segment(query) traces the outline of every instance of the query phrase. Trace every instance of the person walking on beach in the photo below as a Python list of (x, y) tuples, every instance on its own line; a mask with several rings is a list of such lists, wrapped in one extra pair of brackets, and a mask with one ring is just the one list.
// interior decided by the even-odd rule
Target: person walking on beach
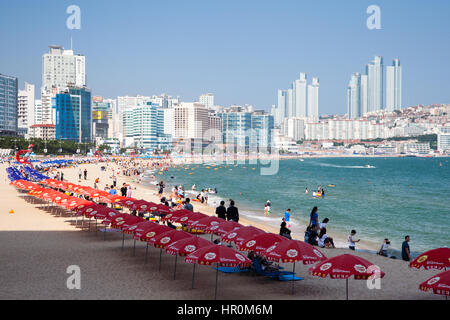
[(85, 167), (84, 174), (84, 180), (87, 180), (87, 174), (88, 172), (86, 168)]
[(311, 214), (310, 215), (310, 220), (309, 225), (310, 227), (315, 226), (316, 226), (317, 229), (319, 227), (318, 212), (317, 214), (318, 208), (316, 205), (312, 210)]
[(411, 259), (410, 252), (410, 248), (408, 243), (410, 240), (410, 238), (408, 234), (406, 237), (405, 235), (405, 240), (402, 244), (402, 250), (401, 255), (402, 253), (402, 259), (405, 261), (410, 261)]
[(228, 208), (227, 209), (227, 220), (230, 221), (230, 220), (233, 221), (238, 222), (239, 220), (239, 214), (238, 209), (239, 208), (235, 207), (235, 203), (234, 200), (230, 200), (230, 204)]
[(164, 182), (162, 181), (160, 181), (159, 185), (159, 189), (158, 194), (159, 198), (161, 198), (164, 190), (165, 185), (164, 187)]
[(355, 229), (354, 231), (353, 229), (348, 237), (349, 249), (353, 250), (354, 252), (355, 250), (355, 246), (356, 242), (359, 242), (360, 240), (361, 239), (356, 240), (352, 237), (354, 237), (356, 233)]
[(291, 226), (290, 223), (291, 209), (288, 208), (285, 212), (285, 214), (284, 219), (286, 223), (288, 228), (292, 227)]
[(81, 181), (82, 177), (82, 172), (81, 167), (78, 172), (79, 177), (79, 181)]
[(226, 219), (227, 213), (227, 211), (224, 205), (225, 205), (225, 202), (223, 200), (219, 203), (221, 204), (216, 208), (216, 214), (218, 218)]
[(127, 186), (126, 197), (127, 197), (131, 198), (132, 194), (132, 189), (130, 185)]
[(117, 178), (114, 174), (113, 176), (113, 186), (116, 187), (117, 187)]

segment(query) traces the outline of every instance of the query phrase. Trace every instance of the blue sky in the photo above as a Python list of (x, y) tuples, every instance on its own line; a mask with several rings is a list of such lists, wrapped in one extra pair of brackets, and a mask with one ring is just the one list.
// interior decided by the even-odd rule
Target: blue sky
[[(253, 104), (256, 108), (268, 110), (276, 102), (277, 88), (287, 88), (300, 72), (306, 72), (310, 82), (312, 77), (320, 77), (320, 114), (346, 113), (346, 88), (352, 72), (363, 72), (366, 64), (376, 55), (382, 55), (387, 66), (395, 58), (400, 58), (403, 68), (403, 100), (405, 105), (450, 103), (450, 1), (443, 0), (423, 1), (416, 0), (402, 1), (398, 0), (292, 1), (235, 0), (149, 1), (130, 0), (126, 1), (100, 0), (81, 1), (49, 0), (0, 0), (0, 73), (17, 76), (22, 88), (25, 81), (41, 86), (41, 57), (52, 43), (69, 48), (72, 35), (75, 51), (86, 55), (88, 83), (94, 94), (109, 97), (138, 94), (148, 95), (164, 93), (181, 97), (185, 101), (194, 101), (201, 93), (212, 92), (218, 105), (241, 104)], [(66, 8), (73, 3), (81, 8), (81, 30), (67, 30), (66, 25)], [(370, 30), (366, 28), (367, 6), (377, 4), (381, 9), (381, 30)]]

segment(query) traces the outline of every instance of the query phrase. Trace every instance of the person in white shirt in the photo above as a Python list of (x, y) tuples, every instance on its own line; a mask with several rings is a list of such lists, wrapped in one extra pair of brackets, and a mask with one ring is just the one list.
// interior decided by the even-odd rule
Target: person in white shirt
[(335, 248), (334, 241), (333, 243), (333, 238), (329, 237), (326, 233), (326, 228), (321, 228), (320, 233), (318, 239), (318, 246), (322, 248), (326, 247), (325, 246), (329, 247), (330, 246), (333, 248)]
[(355, 243), (360, 241), (360, 239), (356, 240), (353, 239), (354, 235), (355, 237), (356, 231), (354, 230), (352, 230), (350, 235), (348, 237), (349, 248), (352, 250), (355, 250)]
[(387, 251), (390, 246), (390, 242), (389, 239), (385, 238), (383, 243), (378, 253), (378, 254), (383, 256), (388, 257)]

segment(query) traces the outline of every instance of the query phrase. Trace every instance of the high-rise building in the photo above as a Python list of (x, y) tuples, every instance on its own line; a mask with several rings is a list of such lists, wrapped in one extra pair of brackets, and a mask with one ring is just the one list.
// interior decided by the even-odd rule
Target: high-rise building
[(355, 119), (361, 117), (362, 110), (361, 97), (362, 99), (361, 88), (361, 74), (357, 72), (352, 74), (352, 76), (347, 88), (347, 113), (349, 119)]
[(368, 77), (368, 112), (384, 109), (383, 104), (383, 93), (384, 89), (383, 85), (384, 81), (383, 62), (383, 58), (380, 56), (376, 56), (366, 67), (366, 73)]
[(69, 87), (68, 90), (63, 93), (58, 93), (55, 98), (56, 102), (56, 140), (71, 140), (80, 143), (87, 143), (92, 142), (92, 119), (91, 96), (91, 91), (84, 87)]
[(306, 117), (307, 115), (307, 84), (306, 73), (302, 72), (299, 79), (295, 80), (294, 85), (295, 107), (294, 117)]
[(104, 101), (102, 97), (92, 97), (92, 114), (93, 130), (93, 134), (95, 138), (100, 138), (104, 140), (108, 138), (113, 138), (110, 136), (108, 136), (109, 128), (109, 121), (112, 117), (112, 112), (110, 103)]
[(50, 50), (49, 52), (44, 54), (42, 58), (42, 88), (48, 92), (54, 87), (59, 92), (66, 90), (70, 86), (74, 86), (81, 87), (86, 86), (86, 72), (85, 70), (86, 64), (84, 55), (74, 55), (73, 50), (66, 50), (61, 46), (49, 46)]
[(16, 77), (0, 74), (0, 135), (17, 135), (18, 131), (18, 80)]
[(312, 78), (312, 83), (308, 86), (307, 113), (308, 119), (312, 120), (313, 121), (318, 121), (319, 119), (319, 80), (316, 76), (315, 78)]
[(366, 75), (361, 75), (361, 116), (365, 115), (368, 111), (368, 76)]
[(394, 59), (392, 66), (387, 66), (386, 69), (386, 110), (390, 111), (402, 109), (402, 68), (400, 64), (400, 59)]
[(156, 150), (170, 150), (172, 143), (172, 136), (164, 133), (164, 109), (158, 105), (154, 105), (150, 102), (145, 103), (125, 110), (123, 117), (124, 121), (123, 125), (125, 137), (125, 145), (128, 147), (133, 147), (153, 152)]
[(35, 100), (34, 113), (35, 117), (34, 122), (36, 124), (42, 124), (42, 101), (41, 99), (37, 99)]
[(21, 134), (27, 135), (29, 130), (28, 130), (30, 126), (34, 124), (35, 118), (34, 112), (35, 106), (35, 86), (26, 82), (25, 81), (25, 86), (24, 90), (18, 90), (18, 129)]
[(209, 109), (213, 107), (214, 105), (214, 95), (210, 93), (206, 93), (208, 94), (204, 94), (200, 95), (199, 99), (199, 103), (203, 104), (205, 107)]
[(287, 117), (288, 113), (287, 109), (288, 103), (287, 94), (287, 90), (283, 90), (279, 89), (278, 91), (277, 102), (277, 110), (276, 125), (280, 125), (285, 117)]
[(437, 139), (437, 150), (442, 153), (447, 152), (445, 153), (450, 153), (450, 127), (441, 127), (438, 132)]
[(209, 129), (209, 112), (207, 108), (202, 104), (197, 102), (182, 102), (182, 103), (174, 107), (174, 139), (190, 139), (207, 140), (207, 132)]
[(288, 137), (296, 141), (305, 139), (305, 118), (301, 117), (294, 117), (292, 118), (285, 118), (282, 126), (282, 130), (281, 132), (283, 136)]

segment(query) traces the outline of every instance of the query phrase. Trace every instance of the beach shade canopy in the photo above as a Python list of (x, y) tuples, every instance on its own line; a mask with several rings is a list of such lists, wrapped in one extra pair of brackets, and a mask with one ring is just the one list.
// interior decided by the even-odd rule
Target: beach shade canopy
[(162, 217), (161, 218), (162, 221), (173, 221), (172, 219), (176, 218), (174, 217), (182, 216), (188, 214), (192, 214), (193, 212), (189, 210), (183, 209), (179, 209), (181, 210), (176, 210)]
[(266, 232), (258, 228), (251, 226), (246, 226), (235, 230), (233, 230), (229, 232), (222, 235), (221, 240), (224, 242), (230, 243), (232, 242), (238, 244), (252, 236), (265, 233)]
[(278, 242), (270, 247), (265, 251), (261, 254), (271, 261), (286, 263), (293, 262), (297, 262), (301, 261), (305, 264), (313, 264), (326, 259), (325, 255), (311, 245), (307, 243), (297, 240), (290, 240), (286, 241)]
[(92, 213), (88, 214), (92, 217), (92, 216), (96, 219), (100, 220), (104, 220), (108, 217), (111, 218), (113, 217), (121, 214), (120, 212), (112, 208), (109, 208), (105, 206), (101, 206), (103, 207), (103, 209), (99, 208), (96, 213)]
[(91, 212), (98, 210), (102, 210), (104, 207), (104, 206), (97, 204), (93, 203), (92, 205), (88, 205), (83, 207), (83, 208), (76, 210), (79, 215), (83, 216), (88, 217)]
[(80, 198), (75, 198), (71, 200), (68, 205), (68, 209), (73, 210), (78, 207), (82, 206), (86, 206), (94, 204), (93, 202)]
[(192, 222), (187, 224), (188, 226), (189, 227), (201, 230), (203, 230), (208, 227), (215, 225), (216, 225), (225, 221), (224, 219), (212, 216), (207, 216), (203, 218)]
[(425, 269), (436, 269), (441, 270), (450, 267), (450, 248), (442, 247), (444, 248), (439, 248), (430, 250), (420, 255), (412, 261), (411, 261), (409, 265), (411, 268), (415, 268), (420, 269), (422, 266)]
[(177, 223), (183, 224), (184, 225), (188, 225), (193, 222), (196, 221), (200, 220), (208, 216), (199, 212), (192, 212), (189, 214), (184, 214), (186, 215), (176, 217), (172, 219), (172, 222)]
[(236, 244), (238, 249), (241, 251), (253, 251), (259, 254), (265, 251), (270, 247), (278, 242), (289, 241), (286, 237), (271, 233), (264, 233), (262, 234), (258, 234), (250, 237), (238, 244)]
[(345, 254), (337, 256), (322, 261), (310, 269), (309, 272), (314, 276), (318, 276), (324, 278), (329, 276), (334, 279), (346, 279), (346, 298), (348, 301), (348, 279), (352, 276), (357, 280), (362, 280), (380, 278), (384, 277), (385, 273), (380, 270), (370, 262), (360, 257), (350, 254)]
[(200, 249), (200, 248), (207, 247), (213, 245), (213, 243), (205, 239), (200, 237), (193, 236), (191, 237), (178, 240), (170, 244), (166, 247), (166, 252), (172, 255), (176, 255), (185, 256), (190, 254)]
[(116, 202), (118, 204), (121, 206), (129, 209), (130, 208), (137, 202), (139, 201), (139, 200), (132, 198), (127, 197), (126, 199), (123, 199)]
[[(160, 224), (150, 221), (144, 221), (144, 222), (137, 224), (133, 231), (133, 239), (136, 240), (147, 241), (142, 238), (145, 238), (146, 234), (154, 229), (161, 229), (161, 227), (164, 231), (168, 231), (167, 227), (163, 225), (158, 225)], [(130, 228), (134, 227), (135, 226), (131, 226)]]
[(16, 188), (24, 190), (32, 190), (40, 188), (40, 186), (32, 182), (24, 180), (16, 180), (11, 183), (11, 184), (15, 186)]
[(147, 226), (151, 226), (156, 224), (150, 221), (144, 220), (145, 221), (141, 221), (126, 227), (122, 229), (123, 233), (128, 234), (132, 234), (134, 235), (137, 230), (142, 230)]
[(155, 215), (162, 215), (171, 213), (173, 210), (167, 206), (163, 204), (159, 204), (151, 203), (153, 205), (149, 208), (149, 212), (150, 212)]
[(140, 240), (149, 243), (151, 243), (153, 238), (161, 234), (162, 234), (175, 229), (173, 229), (164, 225), (160, 225), (155, 223), (154, 222), (155, 226), (149, 229), (145, 230), (145, 232), (140, 238)]
[(420, 284), (419, 289), (420, 287), (420, 290), (428, 292), (428, 291), (432, 290), (434, 294), (442, 295), (446, 296), (450, 296), (450, 270), (449, 270), (442, 272), (430, 278), (424, 282)]
[(214, 234), (221, 236), (231, 231), (236, 230), (243, 227), (244, 226), (234, 221), (224, 221), (220, 223), (209, 227), (208, 227), (204, 229), (205, 233)]
[(185, 262), (193, 264), (193, 263), (197, 263), (201, 265), (207, 265), (218, 264), (218, 266), (229, 267), (234, 267), (238, 266), (245, 267), (251, 265), (252, 261), (240, 253), (233, 249), (226, 246), (211, 244), (210, 246), (201, 248), (186, 256)]
[(141, 213), (145, 212), (149, 212), (151, 211), (150, 208), (154, 207), (155, 204), (144, 200), (139, 200), (135, 202), (128, 208), (131, 210), (136, 210), (136, 211)]
[(118, 195), (112, 195), (108, 193), (107, 195), (100, 195), (99, 198), (100, 201), (106, 203), (113, 203), (117, 202), (121, 200), (125, 200), (128, 198)]
[(126, 215), (115, 216), (111, 221), (111, 227), (115, 229), (118, 229), (123, 230), (123, 229), (132, 225), (136, 223), (144, 221), (142, 218), (128, 214)]
[(171, 230), (154, 237), (149, 242), (153, 243), (154, 247), (164, 249), (170, 244), (183, 239), (194, 237), (196, 237), (184, 231), (172, 229)]
[(185, 262), (194, 264), (192, 284), (194, 283), (194, 279), (195, 267), (196, 263), (203, 265), (209, 265), (216, 264), (216, 283), (215, 287), (214, 300), (217, 296), (218, 276), (219, 267), (234, 267), (238, 266), (242, 267), (251, 266), (252, 261), (238, 252), (231, 248), (225, 246), (212, 244), (211, 246), (203, 247), (186, 256), (185, 258)]

